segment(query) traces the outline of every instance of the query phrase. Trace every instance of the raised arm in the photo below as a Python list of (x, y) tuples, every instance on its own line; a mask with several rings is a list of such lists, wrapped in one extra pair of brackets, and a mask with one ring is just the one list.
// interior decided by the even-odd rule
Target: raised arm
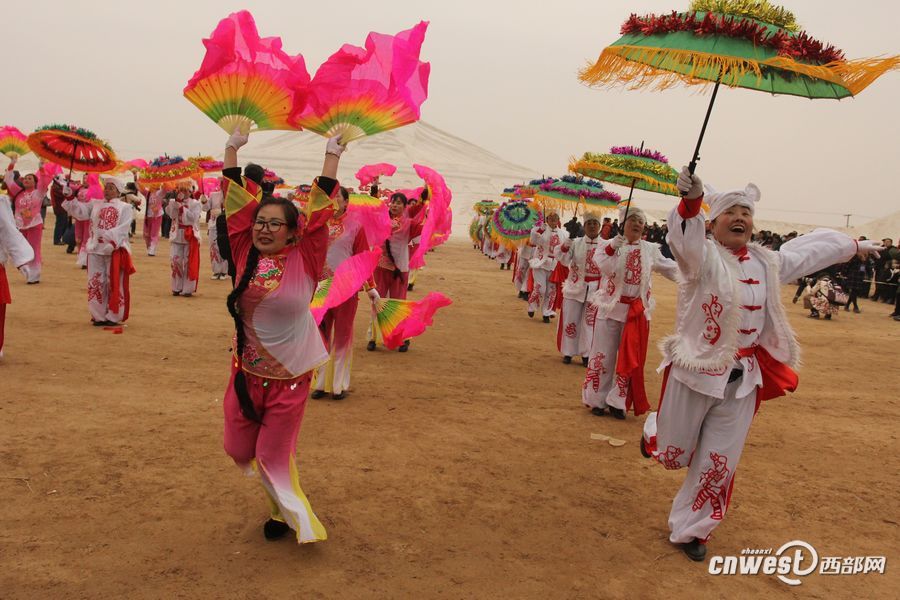
[(7, 170), (4, 176), (4, 181), (9, 193), (10, 197), (14, 197), (23, 189), (15, 182), (14, 171), (16, 160), (12, 160), (8, 166)]
[(701, 214), (702, 196), (702, 182), (698, 176), (690, 174), (685, 166), (678, 178), (678, 188), (684, 195), (676, 208), (671, 211), (667, 222), (668, 226), (667, 242), (681, 272), (686, 279), (696, 279), (700, 274), (707, 252), (705, 217)]
[(844, 234), (833, 230), (821, 228), (793, 239), (781, 246), (780, 250), (776, 253), (780, 259), (779, 277), (782, 283), (788, 283), (794, 281), (800, 277), (811, 274), (834, 264), (846, 262), (860, 251), (868, 252), (867, 248), (876, 244), (861, 245), (855, 240)]
[(670, 281), (677, 282), (678, 275), (680, 272), (677, 262), (662, 255), (658, 244), (652, 242), (652, 253), (651, 266), (652, 270), (660, 274)]

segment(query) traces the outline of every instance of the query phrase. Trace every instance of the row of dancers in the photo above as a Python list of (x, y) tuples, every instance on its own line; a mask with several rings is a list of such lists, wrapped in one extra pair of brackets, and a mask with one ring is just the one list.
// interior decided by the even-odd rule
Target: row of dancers
[[(337, 170), (344, 147), (337, 138), (328, 139), (321, 175), (315, 179), (305, 204), (275, 196), (263, 185), (264, 168), (254, 164), (238, 167), (237, 152), (249, 139), (236, 130), (226, 144), (221, 190), (206, 197), (184, 188), (167, 200), (162, 190), (143, 195), (117, 177), (102, 177), (102, 199), (89, 194), (90, 182), (80, 185), (59, 177), (54, 183), (64, 198), (62, 205), (75, 219), (88, 223), (84, 237), (89, 311), (94, 324), (122, 324), (129, 316), (129, 276), (134, 273), (129, 238), (135, 207), (146, 201), (145, 236), (149, 256), (156, 253), (162, 209), (172, 218), (171, 244), (173, 295), (185, 297), (196, 292), (199, 257), (199, 222), (204, 204), (209, 212), (208, 227), (213, 274), (230, 274), (233, 285), (225, 303), (235, 325), (230, 377), (224, 400), (224, 450), (242, 470), (259, 477), (272, 510), (262, 529), (266, 539), (278, 539), (292, 532), (299, 543), (317, 542), (328, 536), (300, 487), (295, 459), (297, 437), (308, 397), (343, 399), (350, 386), (354, 320), (359, 301), (357, 293), (327, 311), (318, 325), (309, 307), (317, 286), (351, 258), (378, 246), (382, 249), (378, 262), (362, 289), (374, 304), (383, 298), (405, 299), (410, 285), (410, 252), (414, 249), (427, 214), (427, 185), (420, 197), (409, 199), (402, 193), (393, 193), (388, 204), (390, 231), (385, 240), (367, 240), (364, 224), (348, 212), (349, 190), (338, 183)], [(26, 221), (33, 203), (42, 199), (51, 184), (43, 165), (37, 173), (13, 178), (14, 163), (6, 173), (15, 211), (8, 197), (0, 195), (0, 266), (10, 259), (26, 278), (32, 278), (40, 235), (30, 237)], [(6, 306), (10, 298), (5, 269), (0, 269), (0, 351)], [(377, 350), (374, 327), (366, 349)], [(409, 339), (399, 349), (400, 353), (409, 350)]]
[[(515, 289), (528, 300), (528, 316), (540, 312), (546, 324), (559, 312), (556, 343), (565, 364), (580, 355), (586, 370), (580, 393), (582, 402), (595, 415), (625, 419), (629, 409), (636, 416), (647, 413), (640, 446), (642, 454), (669, 469), (689, 469), (683, 485), (673, 500), (668, 520), (671, 538), (693, 561), (705, 560), (707, 540), (725, 516), (733, 490), (734, 477), (752, 419), (762, 402), (796, 390), (800, 349), (780, 299), (780, 285), (859, 255), (863, 259), (882, 248), (875, 242), (857, 240), (834, 230), (820, 229), (793, 239), (774, 252), (750, 241), (760, 190), (752, 183), (739, 190), (718, 193), (685, 167), (677, 177), (682, 199), (668, 216), (668, 244), (674, 258), (663, 257), (658, 244), (641, 239), (647, 222), (644, 212), (632, 205), (619, 210), (623, 233), (606, 241), (600, 235), (600, 216), (589, 212), (583, 216), (584, 236), (571, 240), (556, 211), (546, 210), (544, 221), (534, 227), (527, 243), (513, 255), (486, 244), (485, 251), (515, 269)], [(663, 382), (658, 409), (653, 413), (645, 392), (644, 375), (651, 316), (656, 306), (651, 287), (653, 271), (678, 284), (675, 332), (661, 340)], [(700, 208), (704, 202), (709, 206), (708, 216)]]

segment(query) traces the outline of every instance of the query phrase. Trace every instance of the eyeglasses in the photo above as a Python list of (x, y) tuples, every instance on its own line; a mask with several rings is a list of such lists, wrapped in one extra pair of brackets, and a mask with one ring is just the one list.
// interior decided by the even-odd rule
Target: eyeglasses
[(286, 223), (282, 221), (272, 220), (274, 221), (267, 221), (262, 219), (258, 219), (254, 221), (253, 229), (257, 231), (262, 231), (265, 229), (272, 233), (278, 232)]

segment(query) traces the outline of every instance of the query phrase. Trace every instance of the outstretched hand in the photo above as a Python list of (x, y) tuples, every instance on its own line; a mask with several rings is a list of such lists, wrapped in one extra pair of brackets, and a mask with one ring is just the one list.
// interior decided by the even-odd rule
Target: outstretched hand
[(858, 249), (857, 254), (861, 260), (865, 260), (870, 256), (877, 259), (880, 255), (879, 252), (885, 249), (881, 243), (871, 240), (861, 240), (857, 242)]
[(240, 126), (236, 126), (229, 138), (226, 144), (226, 148), (232, 148), (236, 151), (247, 143), (249, 139), (248, 133), (242, 132)]
[(326, 146), (326, 153), (338, 157), (340, 157), (345, 150), (348, 149), (346, 145), (341, 144), (341, 136), (337, 135), (329, 138)]

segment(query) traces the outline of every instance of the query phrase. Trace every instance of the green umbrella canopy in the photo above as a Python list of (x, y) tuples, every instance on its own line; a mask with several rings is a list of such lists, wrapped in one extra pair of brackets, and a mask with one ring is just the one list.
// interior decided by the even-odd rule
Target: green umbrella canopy
[(473, 209), (479, 214), (486, 215), (490, 216), (500, 205), (496, 202), (491, 200), (483, 200), (477, 202), (473, 205)]
[(663, 15), (632, 15), (621, 27), (622, 37), (604, 50), (595, 64), (580, 73), (582, 82), (599, 86), (627, 85), (633, 88), (651, 86), (662, 89), (681, 83), (693, 85), (720, 81), (729, 86), (804, 97), (839, 99), (857, 94), (887, 71), (900, 67), (900, 60), (897, 56), (849, 61), (839, 49), (815, 39), (800, 29), (793, 14), (764, 0), (694, 0), (687, 12), (674, 12)]
[(522, 201), (510, 201), (502, 204), (499, 209), (495, 211), (490, 220), (491, 227), (490, 232), (492, 240), (510, 249), (520, 246), (529, 239), (531, 230), (534, 226), (542, 221), (542, 215), (534, 204)]
[(546, 208), (561, 208), (565, 204), (576, 206), (582, 203), (596, 210), (615, 210), (621, 198), (618, 194), (604, 189), (603, 185), (597, 181), (587, 180), (579, 177), (568, 175), (556, 180), (548, 180), (538, 186), (535, 192), (535, 200)]
[(573, 160), (569, 167), (569, 171), (591, 178), (628, 187), (675, 196), (680, 195), (676, 187), (677, 171), (669, 165), (666, 157), (658, 152), (627, 146), (613, 147), (608, 154), (585, 153), (580, 160)]

